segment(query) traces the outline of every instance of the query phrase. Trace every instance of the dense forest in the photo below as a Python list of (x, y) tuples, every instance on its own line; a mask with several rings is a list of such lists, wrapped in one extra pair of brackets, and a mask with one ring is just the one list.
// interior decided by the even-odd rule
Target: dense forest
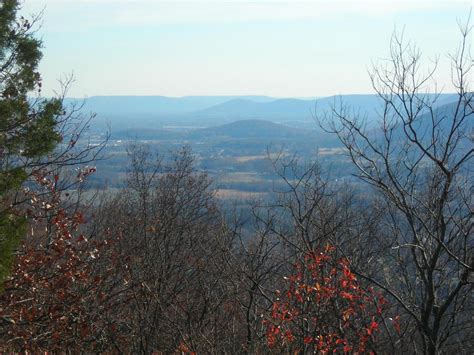
[[(334, 138), (355, 182), (336, 182), (320, 159), (302, 160), (296, 155), (274, 152), (265, 159), (279, 183), (264, 199), (255, 199), (242, 208), (218, 199), (211, 176), (199, 164), (193, 151), (185, 144), (164, 155), (137, 140), (127, 143), (123, 178), (113, 191), (96, 191), (87, 186), (99, 169), (108, 165), (104, 155), (111, 136), (106, 132), (93, 142), (87, 132), (95, 117), (65, 102), (70, 81), (63, 83), (61, 96), (43, 99), (41, 76), (37, 68), (43, 52), (36, 31), (40, 17), (29, 19), (19, 16), (19, 0), (3, 0), (0, 5), (0, 349), (4, 353), (149, 353), (154, 354), (365, 353), (470, 354), (474, 348), (474, 292), (473, 165), (474, 115), (470, 52), (471, 24), (460, 25), (459, 50), (450, 56), (455, 91), (441, 106), (434, 82), (436, 70), (423, 67), (419, 49), (395, 34), (390, 43), (390, 60), (372, 69), (370, 76), (378, 99), (377, 124), (367, 125), (363, 117), (341, 100), (315, 116), (319, 128)], [(276, 132), (279, 126), (259, 122), (267, 132)], [(220, 135), (222, 128), (204, 130), (202, 135)], [(297, 128), (288, 129), (283, 138), (292, 140)], [(242, 124), (230, 124), (229, 129), (237, 135)], [(305, 145), (311, 145), (311, 133), (304, 134)], [(268, 133), (270, 140), (278, 133)]]

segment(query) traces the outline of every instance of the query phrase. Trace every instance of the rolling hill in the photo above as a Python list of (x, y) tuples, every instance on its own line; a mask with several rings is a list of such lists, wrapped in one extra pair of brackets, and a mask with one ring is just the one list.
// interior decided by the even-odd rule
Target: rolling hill
[(292, 139), (299, 140), (312, 134), (313, 132), (306, 130), (294, 128), (264, 120), (253, 119), (255, 120), (242, 120), (214, 127), (196, 130), (187, 135), (195, 139), (205, 138), (210, 139), (217, 137), (227, 137), (233, 139), (243, 139), (256, 138), (264, 140), (281, 140)]

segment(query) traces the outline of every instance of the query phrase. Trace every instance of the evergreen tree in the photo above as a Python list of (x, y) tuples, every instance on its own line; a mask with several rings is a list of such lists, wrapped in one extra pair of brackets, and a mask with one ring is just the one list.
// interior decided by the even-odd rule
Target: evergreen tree
[(25, 233), (26, 225), (26, 219), (23, 213), (17, 208), (14, 197), (31, 173), (33, 168), (41, 157), (52, 151), (61, 140), (61, 136), (57, 130), (57, 119), (62, 111), (62, 103), (60, 99), (40, 100), (32, 100), (28, 95), (35, 91), (39, 93), (41, 89), (41, 77), (37, 70), (39, 62), (42, 56), (41, 48), (42, 42), (35, 37), (33, 27), (35, 22), (18, 15), (19, 5), (19, 0), (1, 0), (0, 5), (0, 285), (8, 274), (12, 258), (12, 254)]

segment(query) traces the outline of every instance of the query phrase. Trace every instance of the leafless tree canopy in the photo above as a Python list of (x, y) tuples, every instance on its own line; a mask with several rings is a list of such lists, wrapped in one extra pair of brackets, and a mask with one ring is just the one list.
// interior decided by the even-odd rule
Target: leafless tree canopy
[(384, 104), (379, 115), (379, 128), (367, 127), (362, 118), (353, 115), (344, 105), (338, 105), (322, 120), (325, 127), (339, 137), (357, 170), (357, 176), (370, 185), (377, 194), (374, 209), (383, 213), (383, 227), (371, 242), (386, 246), (385, 251), (375, 262), (380, 272), (375, 275), (359, 274), (387, 292), (397, 303), (407, 322), (412, 324), (413, 333), (407, 332), (414, 350), (426, 353), (437, 353), (446, 349), (469, 347), (472, 341), (467, 334), (472, 331), (474, 251), (472, 186), (473, 130), (473, 94), (470, 87), (472, 63), (468, 50), (471, 33), (471, 25), (461, 26), (461, 42), (458, 50), (451, 58), (453, 84), (456, 90), (455, 103), (440, 106), (434, 80), (436, 65), (425, 73), (421, 64), (422, 58), (420, 50), (397, 35), (392, 37), (389, 61), (372, 69), (371, 78), (374, 89)]

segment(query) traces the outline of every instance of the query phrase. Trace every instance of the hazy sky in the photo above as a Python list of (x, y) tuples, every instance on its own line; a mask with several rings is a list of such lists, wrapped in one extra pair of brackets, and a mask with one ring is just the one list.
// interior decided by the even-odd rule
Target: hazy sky
[(98, 95), (234, 95), (257, 94), (282, 97), (319, 96), (338, 94), (371, 92), (367, 71), (371, 63), (387, 57), (390, 37), (395, 28), (404, 29), (405, 37), (418, 43), (429, 60), (439, 53), (441, 62), (439, 82), (449, 90), (449, 71), (446, 54), (456, 49), (459, 37), (457, 20), (465, 21), (472, 6), (472, 1), (403, 0), (339, 1), (246, 1), (234, 2), (222, 0), (213, 2), (198, 1), (122, 0), (25, 0), (22, 12), (27, 15), (44, 9), (43, 24), (38, 34), (44, 41), (44, 57), (40, 67), (44, 80), (45, 94), (50, 94), (59, 88), (57, 80), (65, 74), (74, 73), (76, 80), (68, 95), (79, 97)]

